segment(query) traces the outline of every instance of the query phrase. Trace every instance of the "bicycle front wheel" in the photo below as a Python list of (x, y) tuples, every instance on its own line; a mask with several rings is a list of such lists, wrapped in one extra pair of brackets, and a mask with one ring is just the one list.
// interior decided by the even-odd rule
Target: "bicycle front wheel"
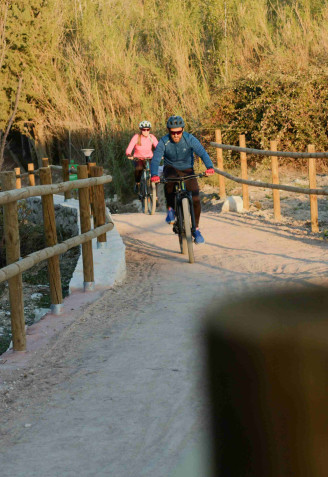
[(193, 245), (191, 229), (191, 221), (190, 206), (189, 201), (187, 198), (183, 198), (182, 201), (182, 207), (184, 223), (185, 237), (186, 239), (189, 258), (189, 263), (194, 263), (194, 256)]
[(157, 198), (156, 189), (156, 184), (154, 183), (149, 179), (148, 181), (147, 179), (147, 185), (148, 193), (147, 200), (148, 210), (149, 214), (154, 215), (156, 210), (156, 202)]
[(144, 176), (142, 176), (140, 182), (140, 195), (139, 195), (142, 206), (142, 212), (146, 214), (148, 214), (148, 205), (147, 188), (147, 184), (145, 179)]
[(179, 204), (175, 203), (176, 217), (176, 224), (178, 232), (180, 249), (181, 253), (182, 254), (186, 255), (188, 252), (187, 242), (185, 233), (183, 213), (182, 204), (177, 205)]

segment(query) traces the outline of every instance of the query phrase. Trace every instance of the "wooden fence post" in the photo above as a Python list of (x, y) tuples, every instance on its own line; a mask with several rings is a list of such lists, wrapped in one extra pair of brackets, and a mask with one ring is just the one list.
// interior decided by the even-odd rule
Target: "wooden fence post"
[(49, 159), (47, 158), (42, 158), (42, 167), (49, 167)]
[[(247, 166), (247, 157), (245, 152), (240, 152), (241, 166), (241, 173), (242, 179), (246, 180), (248, 179)], [(248, 185), (246, 184), (242, 184), (243, 203), (243, 207), (245, 210), (249, 210), (249, 194)], [(246, 148), (245, 135), (240, 135), (239, 138), (239, 143), (240, 147), (245, 148)]]
[(29, 163), (28, 165), (28, 169), (29, 175), (28, 174), (29, 182), (29, 186), (35, 186), (35, 180), (34, 169), (34, 165), (33, 163)]
[[(84, 284), (84, 291), (94, 290), (94, 268), (93, 261), (92, 244), (92, 240), (82, 244), (82, 256), (83, 262)], [(82, 234), (91, 230), (90, 212), (89, 191), (89, 187), (78, 189), (79, 199), (80, 218), (81, 228)], [(78, 179), (88, 179), (88, 170), (87, 165), (78, 165), (77, 169)]]
[[(310, 199), (311, 221), (311, 232), (315, 233), (319, 232), (318, 221), (318, 208), (317, 195), (310, 194)], [(316, 159), (311, 157), (308, 161), (309, 185), (310, 188), (316, 188)], [(308, 153), (314, 153), (315, 149), (314, 145), (308, 145)]]
[[(69, 181), (69, 160), (67, 159), (63, 159), (62, 162), (62, 172), (63, 182)], [(71, 197), (71, 191), (65, 191), (64, 194), (65, 201), (69, 200)]]
[(21, 178), (16, 176), (20, 176), (20, 169), (21, 168), (18, 167), (14, 168), (14, 169), (16, 177), (16, 181), (15, 186), (16, 184), (16, 189), (21, 189)]
[[(60, 270), (59, 261), (59, 256), (55, 256), (48, 259), (48, 266), (51, 302), (51, 309), (54, 314), (60, 314), (62, 311), (62, 291)], [(57, 237), (55, 217), (53, 198), (53, 194), (43, 195), (42, 198), (43, 218), (44, 224), (46, 244), (49, 247), (53, 246), (57, 244)], [(50, 167), (40, 168), (40, 180), (42, 185), (52, 184), (51, 171)]]
[[(280, 190), (273, 189), (273, 198), (274, 212), (274, 216), (275, 220), (280, 221), (281, 219), (280, 195)], [(272, 174), (272, 180), (273, 184), (279, 184), (278, 160), (278, 156), (271, 156)], [(277, 151), (277, 141), (271, 141), (270, 144), (270, 150), (273, 151)]]
[[(222, 199), (226, 198), (225, 179), (223, 176), (219, 175), (219, 188), (220, 198)], [(222, 149), (218, 148), (216, 148), (217, 154), (217, 167), (222, 170), (224, 169), (223, 160), (223, 153)], [(215, 134), (215, 139), (217, 143), (221, 144), (222, 142), (221, 130), (216, 129)]]
[[(11, 315), (11, 324), (13, 340), (13, 347), (14, 351), (26, 351), (26, 335), (25, 330), (24, 307), (23, 296), (22, 273), (8, 280)], [(17, 200), (3, 206), (4, 216), (4, 233), (6, 249), (6, 255), (7, 265), (19, 261), (20, 255), (19, 224), (18, 223), (18, 209)], [(2, 190), (11, 190), (16, 188), (16, 181), (15, 172), (5, 172), (1, 174), (1, 182)]]
[(328, 322), (327, 318), (328, 296), (325, 289), (302, 290), (266, 293), (262, 290), (250, 297), (236, 297), (223, 305), (218, 301), (211, 305), (206, 336), (208, 372), (209, 382), (206, 387), (210, 393), (210, 419), (213, 441), (213, 463), (212, 476), (291, 477), (323, 477), (327, 475), (328, 461), (327, 444), (328, 440), (327, 411), (328, 392), (327, 379), (328, 339)]
[[(104, 189), (103, 185), (93, 186), (93, 193), (92, 191), (93, 200), (93, 204), (94, 226), (95, 228), (100, 226), (105, 225), (105, 204)], [(101, 177), (103, 174), (103, 168), (98, 166), (90, 167), (90, 173), (91, 177)], [(98, 248), (105, 247), (107, 239), (106, 238), (106, 234), (101, 234), (97, 239), (97, 244)]]

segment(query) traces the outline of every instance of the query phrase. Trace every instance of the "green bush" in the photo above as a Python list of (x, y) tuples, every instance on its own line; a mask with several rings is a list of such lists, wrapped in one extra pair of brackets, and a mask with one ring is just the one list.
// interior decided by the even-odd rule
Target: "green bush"
[(209, 130), (216, 128), (222, 129), (223, 143), (238, 145), (239, 134), (245, 134), (247, 147), (262, 149), (270, 149), (270, 140), (277, 140), (279, 149), (290, 151), (306, 151), (308, 143), (315, 144), (317, 151), (328, 150), (328, 128), (327, 124), (328, 116), (328, 76), (314, 68), (306, 74), (260, 76), (239, 80), (229, 87), (217, 91), (216, 100), (214, 104), (210, 109), (206, 119)]

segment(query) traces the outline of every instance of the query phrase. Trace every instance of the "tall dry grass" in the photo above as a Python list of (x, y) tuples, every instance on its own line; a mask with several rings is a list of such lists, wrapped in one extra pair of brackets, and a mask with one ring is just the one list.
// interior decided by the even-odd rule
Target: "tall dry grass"
[(300, 133), (302, 137), (324, 140), (323, 128), (318, 136), (317, 120), (322, 122), (322, 113), (315, 115), (318, 99), (326, 105), (324, 94), (316, 95), (316, 83), (324, 89), (327, 74), (328, 36), (328, 4), (323, 0), (205, 0), (201, 3), (195, 0), (89, 0), (69, 2), (32, 0), (21, 0), (19, 8), (12, 2), (7, 21), (6, 54), (0, 74), (3, 86), (0, 90), (0, 130), (4, 125), (12, 104), (13, 93), (8, 86), (12, 65), (17, 68), (23, 58), (25, 71), (25, 94), (17, 120), (17, 127), (30, 132), (26, 125), (31, 123), (48, 139), (55, 136), (62, 142), (62, 154), (67, 154), (67, 135), (70, 130), (76, 139), (76, 150), (82, 145), (96, 145), (98, 160), (117, 172), (128, 166), (124, 161), (124, 150), (130, 134), (134, 132), (140, 120), (146, 118), (152, 122), (157, 134), (165, 133), (165, 121), (170, 114), (177, 113), (185, 117), (190, 130), (197, 132), (219, 126), (232, 133), (255, 131), (251, 141), (264, 144), (266, 135), (277, 134), (285, 144)]

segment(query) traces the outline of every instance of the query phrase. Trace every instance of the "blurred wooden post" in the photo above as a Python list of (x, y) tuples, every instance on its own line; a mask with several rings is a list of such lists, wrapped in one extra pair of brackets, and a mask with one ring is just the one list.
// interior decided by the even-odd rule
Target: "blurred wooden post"
[(208, 384), (204, 386), (210, 393), (210, 418), (212, 437), (212, 476), (245, 477), (326, 477), (328, 466), (328, 428), (327, 407), (328, 397), (327, 374), (328, 348), (328, 295), (325, 289), (310, 289), (301, 289), (266, 293), (262, 291), (249, 297), (231, 297), (223, 304), (221, 299), (211, 304), (206, 332)]
[[(94, 224), (94, 228), (105, 225), (105, 202), (104, 189), (103, 185), (93, 186), (93, 194), (92, 192), (93, 200), (93, 208)], [(103, 174), (103, 168), (98, 166), (90, 167), (90, 177), (101, 177)], [(99, 248), (105, 245), (106, 241), (106, 233), (101, 235), (97, 239), (97, 244)]]
[[(273, 198), (274, 212), (274, 216), (275, 220), (280, 221), (281, 219), (280, 195), (280, 191), (278, 190), (273, 189)], [(273, 184), (279, 184), (278, 160), (278, 156), (271, 156), (272, 172), (272, 180)], [(277, 151), (277, 141), (271, 141), (270, 144), (270, 150), (273, 151)]]
[[(92, 244), (92, 240), (82, 244), (83, 271), (84, 275), (84, 291), (92, 290), (94, 287), (94, 268), (93, 261)], [(80, 219), (81, 227), (81, 233), (87, 232), (91, 230), (90, 212), (89, 193), (89, 188), (87, 187), (78, 190), (79, 198)], [(77, 168), (78, 179), (88, 179), (88, 170), (87, 165), (79, 165)]]
[[(318, 221), (318, 208), (317, 195), (310, 195), (310, 199), (311, 221), (311, 232), (315, 233), (319, 232)], [(309, 188), (316, 188), (316, 159), (311, 157), (308, 161), (309, 183)], [(314, 153), (315, 149), (314, 145), (308, 145), (308, 153)]]
[(21, 168), (18, 167), (14, 168), (14, 169), (16, 176), (16, 189), (21, 189), (21, 178), (17, 176), (20, 176), (20, 169)]
[[(69, 160), (67, 159), (63, 159), (62, 162), (62, 168), (63, 182), (69, 181)], [(71, 191), (65, 191), (64, 193), (65, 201), (70, 199), (71, 197)]]
[[(23, 295), (22, 274), (18, 275), (8, 280), (9, 290), (9, 295), (11, 314), (11, 324), (13, 340), (13, 347), (14, 351), (26, 351), (26, 336), (25, 329), (24, 308)], [(4, 236), (5, 240), (7, 265), (18, 261), (20, 257), (20, 244), (19, 235), (18, 212), (17, 200), (3, 206), (4, 218)], [(0, 175), (2, 190), (11, 190), (16, 188), (16, 181), (15, 172), (5, 172)]]
[(34, 165), (33, 163), (29, 163), (28, 166), (28, 170), (29, 174), (28, 176), (29, 182), (29, 186), (35, 186), (35, 180), (34, 169)]
[(42, 166), (45, 167), (49, 167), (49, 159), (47, 158), (42, 158)]
[[(60, 314), (62, 310), (62, 291), (60, 270), (59, 261), (59, 256), (55, 256), (48, 259), (48, 266), (51, 302), (51, 309), (54, 314)], [(44, 223), (46, 245), (48, 248), (57, 244), (57, 237), (54, 206), (53, 195), (50, 194), (42, 196), (43, 219)], [(50, 167), (40, 168), (40, 180), (42, 185), (52, 184), (51, 171)]]
[[(93, 195), (93, 187), (90, 187), (89, 189), (89, 193), (90, 207), (91, 215), (94, 215), (93, 200), (94, 202)], [(88, 173), (88, 177), (92, 177), (90, 171), (91, 168), (97, 165), (96, 164), (95, 162), (89, 162), (88, 164), (87, 162)]]
[[(241, 175), (242, 179), (246, 180), (248, 179), (247, 166), (247, 156), (245, 152), (240, 152), (241, 166)], [(249, 210), (249, 194), (248, 185), (244, 184), (242, 184), (243, 203), (243, 207), (245, 210)], [(239, 143), (240, 147), (245, 148), (246, 148), (245, 135), (240, 135), (239, 138)]]
[[(222, 199), (226, 198), (225, 179), (223, 176), (219, 175), (219, 188), (220, 198)], [(217, 165), (218, 169), (223, 170), (224, 170), (223, 159), (223, 152), (221, 148), (216, 148), (217, 154)], [(218, 144), (222, 144), (222, 139), (221, 132), (222, 131), (217, 129), (215, 132), (215, 139)]]

